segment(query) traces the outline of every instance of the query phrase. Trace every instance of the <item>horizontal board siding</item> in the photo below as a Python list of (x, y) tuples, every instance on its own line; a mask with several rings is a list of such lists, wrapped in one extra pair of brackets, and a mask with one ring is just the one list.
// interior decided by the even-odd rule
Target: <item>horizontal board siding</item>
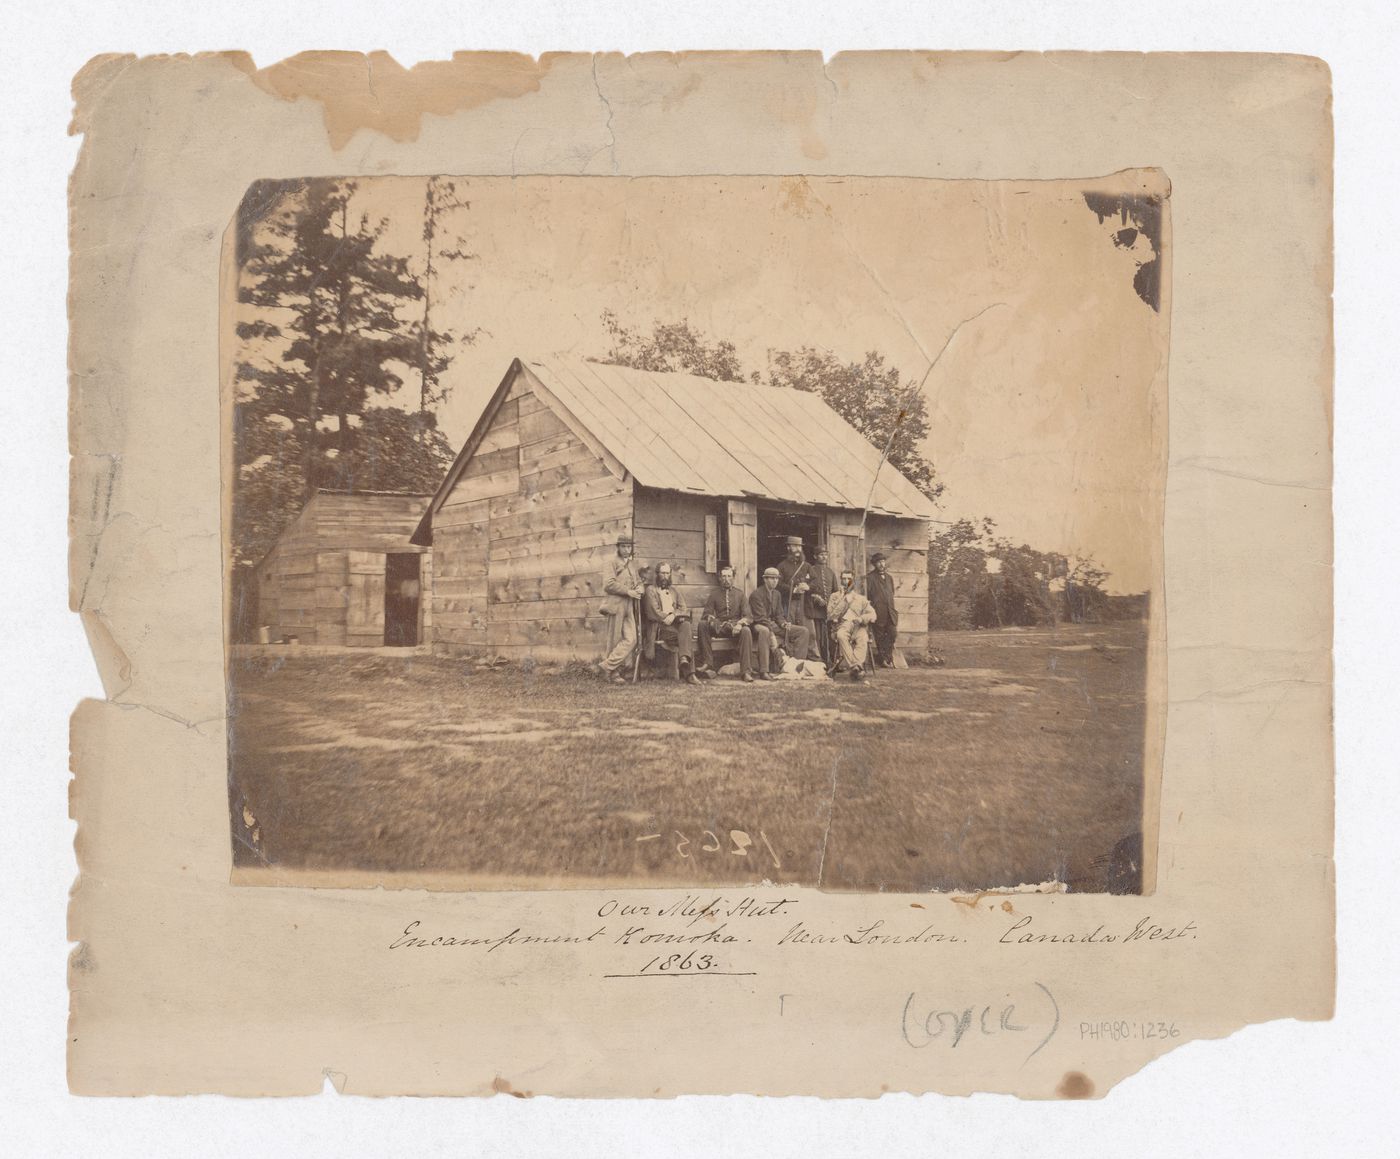
[(491, 518), (490, 523), (490, 538), (492, 543), (520, 536), (534, 536), (540, 533), (565, 530), (586, 532), (604, 523), (630, 514), (630, 497), (624, 492), (611, 490), (601, 495), (570, 501), (557, 497), (562, 502), (552, 503), (544, 496), (534, 509), (516, 514)]
[(507, 448), (487, 453), (478, 452), (464, 467), (461, 479), (471, 479), (498, 473), (518, 472), (520, 459), (518, 443)]
[(451, 492), (451, 498), (460, 503), (514, 493), (519, 490), (519, 472), (514, 468), (489, 474), (460, 479)]
[(654, 529), (637, 525), (635, 532), (637, 558), (644, 563), (672, 562), (680, 559), (697, 560), (703, 564), (705, 544), (703, 531), (679, 531)]
[(637, 493), (635, 519), (637, 529), (646, 528), (699, 532), (703, 534), (705, 514), (723, 514), (726, 507), (724, 499), (700, 498), (639, 487)]

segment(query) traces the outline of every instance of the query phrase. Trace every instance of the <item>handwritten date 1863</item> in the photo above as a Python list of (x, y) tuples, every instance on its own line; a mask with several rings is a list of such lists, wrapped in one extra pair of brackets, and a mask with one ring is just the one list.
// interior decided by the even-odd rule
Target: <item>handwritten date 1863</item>
[[(695, 834), (688, 834), (675, 829), (670, 838), (665, 838), (674, 848), (675, 853), (684, 860), (704, 854), (729, 854), (735, 856), (747, 857), (752, 848), (756, 855), (762, 856), (754, 840), (747, 831), (736, 829), (727, 830), (727, 840), (722, 839), (716, 832), (707, 829)], [(758, 832), (759, 840), (775, 868), (781, 868), (781, 862), (766, 833), (761, 828)], [(663, 840), (664, 835), (660, 833), (640, 835), (634, 839), (638, 843)]]

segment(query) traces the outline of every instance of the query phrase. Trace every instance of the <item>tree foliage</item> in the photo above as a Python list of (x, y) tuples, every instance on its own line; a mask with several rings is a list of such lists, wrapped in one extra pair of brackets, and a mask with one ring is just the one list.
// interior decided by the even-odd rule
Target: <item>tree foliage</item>
[[(654, 322), (651, 332), (646, 333), (623, 326), (612, 311), (605, 309), (601, 318), (613, 344), (608, 356), (598, 361), (656, 372), (685, 373), (721, 381), (742, 382), (746, 377), (734, 346), (731, 342), (710, 340), (691, 325), (688, 319), (672, 323)], [(755, 372), (749, 378), (756, 382), (759, 376)]]
[[(448, 364), (451, 335), (431, 329), (423, 282), (406, 256), (382, 252), (387, 221), (354, 213), (355, 181), (315, 179), (251, 189), (241, 210), (239, 225), (241, 353), (234, 426), (235, 458), (239, 471), (234, 514), (234, 558), (245, 564), (259, 559), (316, 488), (420, 491), (434, 488), (452, 458), (429, 405), (441, 399), (440, 376)], [(420, 410), (412, 413), (387, 405), (415, 369), (421, 382)]]
[(881, 451), (888, 445), (888, 461), (926, 495), (934, 500), (942, 496), (943, 484), (937, 480), (933, 464), (924, 457), (919, 447), (929, 434), (928, 401), (915, 382), (905, 381), (896, 367), (886, 365), (883, 355), (871, 351), (859, 362), (844, 362), (831, 351), (805, 346), (794, 352), (770, 352), (767, 381), (770, 385), (808, 391), (820, 395), (826, 404)]
[(995, 521), (984, 518), (956, 520), (931, 538), (928, 560), (929, 578), (929, 626), (933, 631), (1055, 624), (1063, 620), (1088, 623), (1110, 618), (1110, 600), (1103, 587), (1110, 574), (1088, 556), (1073, 562), (1061, 553), (1043, 552), (997, 534)]
[(420, 348), (418, 364), (420, 387), (420, 411), (425, 413), (446, 400), (448, 392), (441, 377), (452, 361), (446, 351), (454, 340), (469, 343), (474, 341), (478, 331), (467, 331), (455, 336), (447, 331), (435, 331), (432, 327), (433, 307), (438, 304), (440, 263), (471, 260), (478, 256), (464, 249), (466, 240), (452, 230), (452, 219), (461, 211), (469, 209), (471, 203), (460, 195), (456, 182), (444, 177), (432, 176), (425, 183), (422, 237), (425, 253), (422, 280), (422, 312), (418, 332)]

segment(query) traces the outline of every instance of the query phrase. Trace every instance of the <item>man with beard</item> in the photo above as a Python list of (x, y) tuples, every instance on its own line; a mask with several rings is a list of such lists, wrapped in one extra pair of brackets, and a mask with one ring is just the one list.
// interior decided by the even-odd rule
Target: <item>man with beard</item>
[(745, 598), (734, 586), (734, 569), (726, 564), (719, 572), (720, 587), (711, 593), (705, 604), (698, 627), (699, 655), (702, 675), (708, 677), (715, 674), (713, 641), (716, 637), (734, 639), (739, 653), (739, 668), (742, 682), (752, 682), (754, 641)]
[(790, 622), (783, 610), (783, 601), (779, 590), (780, 574), (778, 569), (769, 567), (764, 571), (761, 586), (749, 596), (749, 613), (759, 653), (759, 679), (772, 680), (770, 647), (775, 644), (784, 647), (789, 655), (801, 658), (806, 656), (809, 642), (808, 628)]
[(611, 565), (611, 573), (604, 585), (605, 597), (600, 610), (609, 617), (608, 652), (601, 665), (604, 676), (611, 683), (622, 684), (627, 682), (621, 671), (631, 659), (638, 642), (638, 607), (645, 590), (636, 570), (633, 557), (634, 541), (630, 535), (621, 535), (616, 542), (616, 558)]
[(863, 679), (869, 639), (869, 626), (876, 621), (877, 613), (872, 604), (855, 588), (853, 571), (843, 570), (840, 579), (840, 589), (827, 603), (828, 622), (832, 625), (843, 663), (850, 671), (852, 680), (858, 682)]
[(797, 536), (787, 536), (786, 541), (787, 555), (778, 566), (779, 580), (778, 589), (782, 597), (784, 612), (790, 621), (799, 625), (805, 625), (805, 597), (809, 589), (810, 564), (805, 560), (802, 539)]
[(679, 675), (683, 682), (698, 685), (700, 681), (694, 670), (694, 632), (682, 594), (672, 586), (672, 569), (670, 563), (661, 563), (656, 566), (656, 582), (646, 588), (643, 600), (644, 626), (644, 638), (643, 651), (648, 661), (654, 661), (657, 641), (675, 650), (679, 660)]
[(827, 606), (830, 599), (837, 590), (837, 576), (828, 564), (829, 553), (825, 545), (819, 544), (814, 549), (814, 561), (811, 565), (808, 581), (809, 589), (805, 597), (806, 611), (806, 623), (813, 637), (809, 647), (809, 658), (821, 660), (830, 671), (838, 655), (832, 643), (832, 634), (836, 624), (829, 622)]
[(887, 572), (887, 558), (883, 552), (877, 552), (870, 558), (874, 568), (866, 575), (866, 595), (878, 615), (874, 624), (874, 637), (876, 662), (879, 667), (893, 668), (895, 643), (897, 635), (898, 617), (894, 596), (894, 579)]

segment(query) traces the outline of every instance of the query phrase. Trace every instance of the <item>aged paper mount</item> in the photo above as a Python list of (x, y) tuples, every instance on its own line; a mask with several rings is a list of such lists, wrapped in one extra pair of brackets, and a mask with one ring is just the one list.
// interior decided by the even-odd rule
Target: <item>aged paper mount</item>
[[(1172, 1046), (1275, 1017), (1328, 1018), (1333, 997), (1330, 685), (1330, 87), (1325, 65), (1305, 58), (1218, 55), (714, 54), (632, 56), (462, 54), (405, 72), (386, 57), (313, 53), (259, 71), (241, 55), (95, 59), (74, 83), (83, 151), (72, 182), (73, 602), (87, 626), (110, 699), (79, 706), (72, 738), (80, 877), (72, 905), (70, 1083), (83, 1093), (310, 1093), (328, 1073), (346, 1093), (632, 1095), (739, 1092), (869, 1096), (892, 1090), (1095, 1097)], [(1010, 195), (1069, 187), (1092, 227), (1083, 197), (1148, 197), (1168, 207), (1149, 254), (1125, 215), (1106, 252), (1126, 260), (1121, 307), (1156, 363), (1142, 380), (1141, 589), (1153, 592), (1141, 769), (1141, 875), (1126, 892), (1013, 891), (1007, 879), (938, 892), (903, 881), (883, 892), (858, 875), (835, 893), (829, 873), (642, 876), (547, 867), (532, 875), (504, 859), (498, 881), (435, 862), (326, 862), (238, 871), (235, 845), (270, 821), (230, 807), (228, 666), (241, 646), (229, 640), (228, 518), (238, 509), (229, 421), (239, 352), (227, 324), (241, 275), (229, 228), (254, 182), (356, 177), (363, 189), (436, 174), (543, 199), (542, 228), (579, 188), (639, 177), (636, 220), (694, 197), (675, 229), (700, 221), (726, 174), (761, 199), (769, 181), (831, 204), (833, 178), (867, 190), (979, 183)], [(917, 283), (883, 282), (897, 255), (936, 227), (893, 213), (836, 218), (872, 284), (862, 310), (895, 319), (918, 348), (938, 352), (949, 331), (922, 325)], [(562, 414), (561, 383), (529, 362), (570, 344), (544, 337), (500, 399)], [(599, 439), (598, 461), (615, 458), (638, 540), (651, 502), (644, 450)], [(778, 512), (810, 545), (841, 545), (840, 495)], [(774, 314), (825, 321), (814, 281)], [(719, 258), (699, 249), (659, 285), (694, 283)], [(484, 627), (499, 647), (539, 647), (538, 627)], [(1098, 482), (1065, 519), (1085, 528), (1112, 488)], [(1157, 256), (1158, 304), (1130, 277)], [(990, 269), (1014, 250), (1015, 232), (988, 246)], [(989, 237), (1022, 212), (990, 206)], [(726, 527), (734, 557), (749, 526), (741, 514)], [(558, 419), (585, 446), (599, 431)], [(939, 282), (970, 274), (966, 263), (936, 272)], [(503, 449), (510, 431), (481, 429)]]

